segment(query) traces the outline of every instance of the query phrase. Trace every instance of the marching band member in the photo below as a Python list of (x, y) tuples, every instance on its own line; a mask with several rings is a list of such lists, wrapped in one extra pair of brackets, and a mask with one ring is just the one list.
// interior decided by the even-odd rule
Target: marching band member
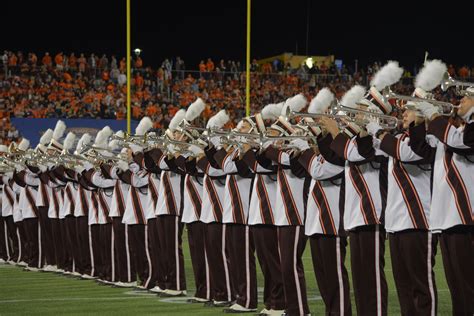
[[(252, 150), (249, 144), (243, 143), (243, 160), (255, 175), (251, 194), (248, 219), (248, 224), (251, 228), (252, 233), (258, 260), (264, 276), (264, 294), (263, 296), (265, 308), (259, 313), (264, 315), (276, 314), (280, 314), (284, 313), (285, 307), (285, 298), (280, 261), (278, 234), (275, 224), (276, 190), (276, 168), (269, 159), (259, 152)], [(244, 118), (239, 124), (238, 129), (245, 133), (253, 134), (257, 134), (265, 132), (265, 125), (259, 113), (254, 116)]]
[[(41, 181), (35, 203), (38, 209), (38, 218), (42, 229), (41, 240), (42, 244), (41, 245), (45, 258), (45, 264), (42, 270), (45, 271), (56, 271), (56, 260), (54, 244), (53, 240), (51, 223), (48, 216), (49, 204), (49, 198), (50, 194), (48, 190), (50, 190), (48, 186), (42, 181)], [(51, 141), (53, 134), (53, 129), (47, 129), (43, 134), (35, 150), (37, 154), (45, 155), (47, 151), (47, 146)], [(41, 166), (38, 174), (42, 174)]]
[[(393, 135), (384, 130), (376, 121), (367, 124), (366, 128), (369, 134), (374, 137), (374, 148), (378, 148), (389, 156), (388, 171), (387, 203), (385, 214), (385, 228), (388, 234), (393, 273), (401, 308), (401, 315), (437, 315), (437, 304), (436, 285), (433, 270), (437, 247), (437, 235), (433, 235), (430, 229), (430, 213), (432, 178), (431, 163), (418, 155), (410, 148), (411, 136), (408, 129), (412, 123), (424, 121), (418, 112), (409, 109), (418, 105), (411, 101), (406, 104), (407, 109), (403, 114), (403, 132)], [(403, 72), (396, 62), (391, 61), (376, 73), (372, 83), (371, 94), (377, 97), (366, 101), (372, 110), (381, 114), (390, 114), (392, 105), (384, 101), (378, 91), (399, 80)], [(386, 79), (393, 78), (392, 83)]]
[[(63, 204), (59, 213), (59, 217), (65, 229), (65, 236), (63, 236), (65, 244), (65, 248), (69, 250), (70, 257), (72, 260), (71, 274), (75, 276), (82, 276), (78, 271), (80, 258), (79, 245), (77, 241), (76, 218), (74, 217), (75, 203), (78, 187), (77, 180), (77, 176), (74, 171), (68, 171), (64, 166), (60, 166), (54, 169), (54, 173), (57, 178), (66, 183), (64, 190), (64, 195)], [(72, 147), (76, 137), (74, 133), (69, 132), (66, 137), (63, 144), (63, 153), (67, 153)]]
[[(255, 252), (253, 240), (249, 226), (247, 225), (253, 174), (242, 159), (241, 145), (237, 146), (219, 149), (214, 156), (217, 163), (226, 174), (223, 209), (223, 222), (226, 226), (226, 249), (229, 256), (229, 263), (231, 283), (235, 292), (236, 302), (225, 311), (227, 312), (255, 312), (257, 309), (257, 299), (256, 269), (254, 252)], [(221, 129), (229, 119), (224, 109), (209, 121), (208, 128)], [(218, 139), (213, 139), (215, 147), (221, 146), (218, 140), (219, 136), (214, 136)]]
[[(112, 220), (112, 239), (114, 250), (114, 268), (112, 271), (112, 280), (117, 287), (133, 287), (137, 285), (136, 280), (136, 272), (132, 263), (133, 258), (130, 250), (129, 233), (129, 228), (127, 224), (122, 223), (125, 210), (128, 193), (130, 189), (130, 185), (122, 180), (119, 173), (130, 173), (128, 163), (124, 160), (118, 160), (113, 167), (108, 164), (102, 164), (101, 167), (102, 174), (105, 178), (110, 179), (115, 181), (109, 216)], [(120, 158), (127, 154), (128, 148), (123, 148), (119, 155)], [(116, 132), (121, 137), (123, 137), (123, 133)]]
[[(347, 235), (343, 227), (344, 205), (344, 169), (345, 161), (337, 155), (330, 147), (332, 136), (328, 133), (324, 134), (314, 126), (310, 126), (315, 122), (311, 119), (305, 119), (310, 124), (309, 131), (317, 137), (317, 147), (313, 150), (304, 142), (298, 147), (302, 152), (299, 158), (299, 162), (305, 168), (312, 178), (308, 196), (305, 224), (305, 234), (309, 236), (313, 265), (319, 290), (326, 308), (326, 315), (352, 315), (351, 307), (349, 281), (345, 261), (347, 242)], [(307, 113), (324, 114), (334, 99), (334, 95), (326, 88), (322, 88), (311, 102)], [(294, 140), (293, 144), (302, 142)]]
[[(50, 187), (50, 192), (48, 214), (48, 218), (50, 219), (52, 235), (57, 268), (57, 272), (69, 274), (72, 269), (72, 260), (68, 260), (68, 249), (66, 249), (64, 244), (65, 234), (65, 229), (61, 223), (59, 215), (63, 204), (64, 190), (66, 183), (57, 178), (54, 174), (54, 169), (56, 166), (51, 160), (44, 165), (39, 166), (42, 172), (40, 176), (41, 181)], [(52, 138), (47, 147), (46, 153), (49, 155), (59, 155), (63, 147), (59, 140), (63, 136), (67, 126), (62, 121), (58, 121), (53, 132)], [(45, 206), (47, 202), (43, 195), (37, 201), (37, 205), (41, 206)]]
[(216, 151), (215, 147), (207, 147), (205, 150), (205, 155), (197, 162), (199, 169), (205, 173), (203, 180), (203, 189), (202, 210), (200, 220), (206, 224), (205, 231), (205, 248), (211, 275), (211, 297), (210, 306), (223, 307), (230, 306), (233, 299), (232, 287), (230, 279), (229, 260), (226, 250), (226, 225), (222, 223), (225, 182), (226, 173), (222, 170), (214, 159), (214, 155)]
[[(158, 168), (162, 170), (158, 192), (158, 197), (155, 212), (159, 237), (159, 247), (161, 255), (159, 266), (162, 267), (163, 275), (157, 282), (159, 287), (162, 292), (161, 295), (170, 296), (183, 296), (186, 292), (186, 283), (184, 271), (184, 259), (182, 251), (182, 235), (183, 225), (180, 220), (180, 216), (182, 208), (182, 189), (184, 186), (184, 173), (176, 167), (175, 159), (178, 155), (172, 146), (168, 146), (168, 154), (161, 157), (159, 161)], [(168, 136), (174, 139), (182, 136), (177, 130), (180, 123), (185, 119), (186, 111), (182, 109), (177, 112), (169, 124)]]
[[(309, 307), (307, 302), (306, 287), (303, 264), (301, 259), (306, 243), (303, 226), (305, 213), (305, 187), (310, 184), (305, 179), (305, 171), (298, 162), (296, 157), (291, 155), (290, 150), (278, 148), (278, 144), (270, 144), (264, 151), (265, 156), (277, 166), (277, 177), (276, 204), (274, 212), (275, 224), (278, 228), (278, 233), (280, 256), (280, 260), (286, 303), (285, 314), (290, 315), (309, 315)], [(284, 117), (287, 108), (297, 112), (306, 106), (307, 100), (303, 95), (299, 94), (287, 100), (282, 110), (282, 114), (275, 123), (271, 125), (267, 133), (271, 136), (288, 136), (297, 132)]]
[[(19, 199), (19, 208), (22, 214), (23, 222), (23, 227), (26, 239), (25, 241), (26, 259), (28, 265), (25, 269), (32, 271), (38, 271), (43, 265), (41, 246), (41, 227), (38, 222), (38, 210), (35, 204), (37, 191), (40, 181), (36, 174), (18, 163), (16, 170), (13, 176), (13, 179), (21, 188)], [(18, 150), (21, 152), (25, 152), (29, 146), (29, 140), (23, 139), (18, 146)]]
[[(378, 149), (375, 154), (370, 151), (371, 157), (363, 151), (367, 144), (372, 144), (372, 136), (364, 135), (364, 131), (354, 132), (357, 127), (350, 123), (341, 134), (335, 120), (327, 118), (321, 118), (324, 128), (334, 137), (330, 147), (337, 155), (346, 160), (345, 169), (345, 196), (344, 227), (349, 233), (350, 242), (352, 275), (357, 313), (361, 315), (387, 315), (387, 285), (384, 270), (385, 233), (383, 225), (383, 218), (386, 194), (386, 172), (387, 160)], [(364, 97), (365, 89), (360, 86), (354, 86), (343, 97), (341, 103), (346, 107), (355, 108), (357, 103)]]
[[(450, 122), (448, 118), (438, 114), (438, 108), (424, 101), (416, 106), (429, 121), (428, 130), (423, 122), (414, 122), (420, 124), (410, 126), (410, 146), (416, 154), (433, 163), (433, 189), (430, 213), (430, 222), (432, 231), (438, 234), (446, 277), (451, 294), (453, 315), (471, 315), (474, 311), (474, 274), (471, 269), (474, 263), (473, 232), (473, 206), (470, 198), (474, 195), (472, 184), (474, 180), (473, 166), (471, 158), (474, 153), (473, 149), (465, 143), (465, 136), (464, 124), (458, 127)], [(466, 95), (461, 101), (457, 113), (464, 123), (470, 123), (474, 112), (474, 98)], [(434, 87), (420, 85), (422, 89), (429, 91)]]
[[(75, 201), (74, 216), (76, 220), (76, 237), (78, 245), (80, 257), (77, 263), (77, 270), (82, 274), (81, 278), (86, 279), (95, 279), (92, 245), (92, 236), (91, 227), (88, 223), (90, 208), (92, 206), (91, 191), (94, 189), (88, 185), (85, 179), (82, 178), (82, 173), (86, 168), (80, 164), (76, 164), (71, 172), (73, 177), (75, 174), (78, 185)], [(84, 133), (81, 137), (77, 144), (75, 154), (79, 156), (83, 147), (88, 145), (91, 141), (91, 137), (88, 133)]]
[[(4, 184), (7, 183), (9, 176), (6, 174), (14, 171), (15, 170), (10, 167), (5, 166), (0, 172), (0, 263), (7, 263), (10, 259), (10, 253), (9, 255), (10, 246), (9, 244), (10, 242), (7, 231), (6, 220), (3, 216), (1, 211), (3, 207), (3, 198), (4, 194), (3, 189)], [(4, 145), (0, 145), (0, 158), (8, 152), (8, 148)], [(4, 202), (7, 203), (7, 201)]]
[[(107, 206), (102, 193), (100, 189), (98, 181), (94, 181), (93, 177), (96, 172), (95, 168), (90, 162), (85, 162), (81, 168), (83, 168), (80, 182), (84, 189), (88, 191), (88, 197), (90, 209), (88, 215), (88, 224), (90, 227), (90, 237), (89, 241), (91, 261), (91, 277), (98, 277), (98, 282), (108, 284), (107, 278), (110, 274), (108, 268), (110, 257), (110, 247), (106, 247), (110, 242), (110, 237), (107, 237), (107, 232), (110, 233), (109, 227), (100, 227), (109, 223)], [(107, 147), (107, 140), (112, 134), (111, 128), (107, 126), (100, 130), (97, 134), (94, 142), (94, 146), (101, 148)], [(108, 248), (108, 254), (103, 253), (105, 248)]]

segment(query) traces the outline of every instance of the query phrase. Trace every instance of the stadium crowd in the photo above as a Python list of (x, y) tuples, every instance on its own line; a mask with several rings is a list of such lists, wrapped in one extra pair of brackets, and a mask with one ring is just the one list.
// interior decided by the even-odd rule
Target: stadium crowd
[[(53, 56), (47, 53), (40, 57), (33, 53), (28, 53), (5, 51), (1, 57), (3, 70), (0, 74), (0, 118), (2, 122), (2, 128), (0, 132), (0, 143), (7, 144), (20, 138), (19, 132), (10, 124), (10, 117), (53, 118), (105, 118), (126, 119), (126, 66), (125, 57), (118, 60), (115, 56), (74, 54), (65, 54), (60, 52)], [(138, 54), (133, 60), (133, 65), (131, 85), (132, 118), (138, 119), (145, 115), (149, 116), (154, 122), (154, 128), (159, 129), (166, 127), (177, 110), (188, 105), (199, 96), (208, 103), (202, 119), (207, 119), (225, 106), (233, 123), (245, 113), (245, 73), (240, 61), (221, 61), (214, 63), (211, 58), (201, 61), (193, 71), (187, 68), (184, 61), (178, 56), (174, 60), (166, 59), (158, 69), (146, 66)], [(368, 84), (370, 78), (380, 67), (380, 63), (375, 63), (357, 71), (344, 66), (340, 70), (333, 65), (319, 64), (310, 69), (305, 64), (298, 69), (293, 69), (288, 65), (283, 65), (280, 61), (259, 65), (255, 59), (251, 65), (251, 109), (260, 109), (266, 104), (280, 102), (293, 95), (295, 91), (303, 92), (309, 99), (315, 95), (322, 86), (329, 86), (338, 98), (355, 83)], [(394, 88), (398, 93), (409, 94), (413, 89), (411, 76), (417, 74), (416, 70), (404, 74), (405, 78)], [(453, 77), (468, 78), (474, 75), (474, 69), (466, 66), (456, 68), (450, 64), (449, 71)], [(455, 96), (444, 96), (448, 99)]]

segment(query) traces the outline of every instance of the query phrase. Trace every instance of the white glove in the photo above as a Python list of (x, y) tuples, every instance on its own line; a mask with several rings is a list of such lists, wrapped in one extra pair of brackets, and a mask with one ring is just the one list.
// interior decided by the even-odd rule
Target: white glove
[(12, 179), (13, 177), (13, 171), (9, 171), (9, 172), (4, 173), (4, 177), (5, 175), (8, 179)]
[(247, 142), (247, 138), (244, 136), (237, 136), (236, 138), (235, 136), (235, 141), (242, 144), (243, 143)]
[(38, 166), (39, 170), (42, 172), (48, 171), (47, 170), (47, 166), (41, 164), (41, 165)]
[(133, 162), (129, 164), (129, 168), (131, 172), (132, 171), (135, 175), (140, 169), (140, 167), (137, 163)]
[(204, 153), (204, 152), (200, 147), (193, 144), (189, 146), (188, 149), (190, 151), (196, 156), (200, 154)]
[(381, 131), (382, 127), (376, 122), (369, 122), (365, 127), (369, 135), (374, 136), (375, 138), (375, 136), (380, 129)]
[(21, 171), (25, 170), (25, 166), (21, 164), (17, 163), (15, 164), (15, 168), (17, 171)]
[(418, 102), (416, 108), (422, 113), (425, 118), (430, 119), (434, 114), (438, 113), (438, 109), (430, 103), (426, 102), (422, 101), (424, 102)]
[(167, 149), (171, 154), (174, 154), (176, 151), (176, 149), (174, 145), (172, 144), (168, 144)]
[(292, 146), (293, 146), (299, 149), (298, 150), (302, 151), (306, 150), (310, 148), (308, 142), (302, 139), (295, 139), (290, 142)]
[(117, 168), (123, 171), (125, 171), (129, 169), (129, 166), (127, 162), (122, 160), (118, 160), (116, 164)]
[(221, 143), (220, 139), (222, 139), (218, 136), (215, 136), (210, 138), (210, 141), (214, 147), (220, 147), (221, 145)]

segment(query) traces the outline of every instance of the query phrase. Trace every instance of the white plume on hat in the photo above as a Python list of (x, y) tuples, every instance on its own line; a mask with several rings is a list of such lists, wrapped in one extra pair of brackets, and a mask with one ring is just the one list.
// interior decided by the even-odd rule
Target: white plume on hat
[(178, 110), (180, 111), (177, 111), (172, 119), (169, 124), (169, 129), (172, 131), (176, 130), (181, 122), (185, 119), (186, 114), (186, 110), (182, 109)]
[(107, 141), (109, 137), (113, 134), (113, 132), (109, 126), (105, 126), (104, 128), (97, 133), (94, 144), (99, 147), (107, 147)]
[(205, 104), (203, 100), (201, 98), (197, 98), (197, 100), (192, 103), (188, 108), (186, 111), (185, 117), (186, 121), (190, 122), (199, 117), (202, 112), (205, 108)]
[(82, 135), (78, 142), (76, 146), (76, 151), (79, 152), (84, 145), (88, 145), (91, 141), (92, 139), (90, 134), (86, 133)]
[(226, 111), (224, 110), (220, 110), (218, 113), (211, 117), (207, 123), (206, 128), (210, 128), (219, 129), (223, 127), (229, 120), (230, 119)]
[(24, 137), (18, 145), (18, 149), (24, 151), (25, 151), (29, 148), (30, 144), (30, 141), (27, 139), (25, 138)]
[(286, 102), (279, 102), (281, 103), (273, 104), (269, 104), (264, 107), (261, 111), (262, 118), (265, 120), (269, 119), (276, 120), (282, 113), (282, 109), (285, 103)]
[(43, 145), (47, 145), (51, 141), (53, 134), (53, 130), (51, 129), (47, 129), (43, 134), (40, 139), (39, 143)]
[(124, 131), (120, 130), (116, 132), (115, 135), (121, 138), (124, 138), (125, 136), (125, 135)]
[(403, 74), (403, 68), (398, 65), (400, 64), (396, 61), (390, 61), (380, 69), (375, 75), (371, 81), (371, 86), (373, 86), (379, 91), (398, 82)]
[(302, 93), (299, 94), (287, 99), (283, 107), (282, 108), (281, 115), (286, 116), (288, 107), (292, 111), (298, 112), (302, 110), (308, 103), (307, 99)]
[(5, 145), (0, 145), (0, 152), (3, 153), (7, 153), (8, 151), (8, 147)]
[(317, 95), (312, 99), (308, 108), (308, 113), (324, 113), (334, 100), (335, 98), (334, 94), (328, 88), (324, 88), (319, 91)]
[(426, 91), (430, 91), (437, 87), (442, 81), (443, 77), (447, 70), (447, 66), (442, 61), (438, 60), (432, 60), (426, 62), (423, 67), (418, 74), (415, 81), (415, 87), (419, 87)]
[(150, 118), (146, 116), (142, 118), (139, 123), (135, 130), (136, 135), (143, 135), (154, 126)]
[(63, 148), (67, 151), (73, 147), (74, 142), (76, 138), (76, 136), (73, 132), (69, 132), (66, 136), (66, 137), (63, 144)]
[(52, 139), (57, 140), (58, 140), (62, 137), (63, 137), (65, 130), (66, 130), (66, 126), (64, 122), (60, 120), (57, 123), (53, 132)]
[(344, 94), (341, 100), (341, 104), (346, 107), (355, 108), (358, 101), (359, 101), (364, 97), (366, 93), (366, 89), (362, 86), (358, 85), (355, 85), (349, 90)]

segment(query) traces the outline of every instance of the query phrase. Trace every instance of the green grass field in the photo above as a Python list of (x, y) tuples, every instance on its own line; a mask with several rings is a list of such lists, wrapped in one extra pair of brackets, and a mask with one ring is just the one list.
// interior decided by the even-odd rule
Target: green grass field
[[(95, 281), (75, 279), (52, 273), (23, 271), (22, 268), (9, 265), (0, 265), (0, 315), (10, 315), (33, 314), (37, 315), (78, 314), (125, 315), (139, 314), (180, 315), (210, 315), (223, 314), (219, 308), (204, 307), (200, 304), (186, 304), (184, 298), (174, 299), (167, 299), (159, 298), (154, 294), (126, 289), (113, 288), (109, 286), (99, 285)], [(309, 302), (312, 315), (324, 315), (324, 305), (319, 295), (312, 266), (311, 257), (308, 244), (304, 257), (308, 295)], [(435, 269), (438, 292), (438, 315), (451, 315), (451, 302), (441, 260), (440, 252), (438, 252)], [(389, 315), (400, 315), (398, 300), (392, 275), (391, 264), (387, 247), (385, 273), (386, 273), (389, 289)], [(186, 238), (183, 239), (188, 287), (188, 296), (193, 294), (194, 284), (188, 247)], [(262, 273), (258, 269), (258, 284), (263, 285)], [(263, 289), (259, 287), (259, 302), (261, 300)], [(352, 301), (354, 312), (355, 308), (354, 300)], [(346, 264), (349, 269), (349, 259)], [(259, 308), (263, 308), (261, 303)]]

